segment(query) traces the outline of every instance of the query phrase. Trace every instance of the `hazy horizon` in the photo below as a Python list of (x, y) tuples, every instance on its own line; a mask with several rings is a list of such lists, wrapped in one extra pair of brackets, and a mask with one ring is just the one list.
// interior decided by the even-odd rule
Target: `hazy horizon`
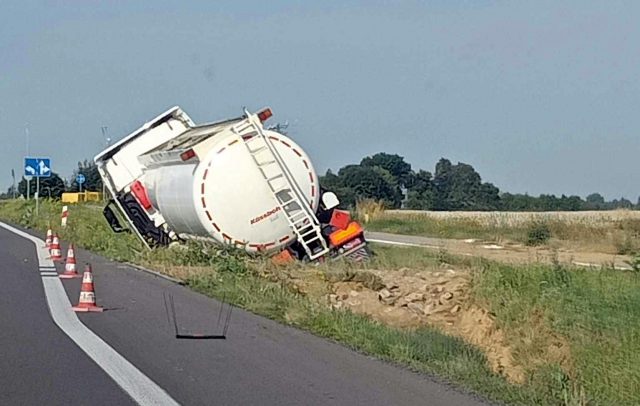
[(640, 4), (619, 2), (478, 2), (351, 1), (310, 4), (295, 1), (255, 2), (137, 2), (9, 1), (0, 3), (0, 137), (5, 143), (0, 155), (0, 186), (5, 191), (11, 184), (11, 168), (20, 176), (26, 148), (25, 127), (30, 129), (30, 155), (51, 156), (54, 171), (68, 178), (79, 160), (90, 159), (105, 146), (100, 127), (108, 125), (108, 135), (116, 141), (171, 106), (180, 105), (197, 123), (240, 115), (243, 105), (255, 110), (267, 105), (274, 109), (273, 123), (288, 121), (290, 134), (310, 155), (319, 173), (337, 169), (380, 151), (402, 155), (414, 168), (432, 171), (439, 157), (471, 164), (485, 180), (510, 193), (585, 195), (598, 191), (608, 200), (623, 196), (635, 203), (640, 193), (640, 176), (634, 166), (640, 146), (640, 24)]

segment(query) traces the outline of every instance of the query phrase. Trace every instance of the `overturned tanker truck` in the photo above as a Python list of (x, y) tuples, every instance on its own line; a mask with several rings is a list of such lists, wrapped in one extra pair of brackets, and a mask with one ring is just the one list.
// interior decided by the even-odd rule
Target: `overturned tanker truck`
[[(211, 123), (196, 125), (183, 110), (175, 106), (94, 157), (95, 162), (111, 198), (103, 213), (114, 232), (133, 231), (150, 249), (189, 239), (202, 239), (239, 248), (248, 252), (275, 255), (284, 260), (294, 258), (307, 261), (318, 261), (345, 256), (358, 260), (368, 258), (368, 253), (362, 227), (351, 219), (348, 212), (336, 209), (340, 202), (335, 194), (320, 187), (317, 174), (307, 154), (287, 136), (262, 125), (273, 114), (268, 107), (254, 114), (245, 110), (243, 116)], [(116, 211), (126, 220), (129, 226), (123, 226)]]

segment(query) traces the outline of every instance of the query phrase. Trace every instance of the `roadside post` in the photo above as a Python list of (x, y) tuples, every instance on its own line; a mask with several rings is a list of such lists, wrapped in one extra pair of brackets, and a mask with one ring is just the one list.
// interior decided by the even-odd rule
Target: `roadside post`
[(16, 197), (16, 182), (15, 171), (12, 167), (11, 171), (13, 183), (12, 184), (12, 196), (15, 201)]
[(30, 198), (30, 182), (32, 178), (32, 176), (27, 176), (25, 175), (24, 177), (26, 181), (26, 200), (29, 200)]
[(29, 183), (31, 177), (36, 177), (36, 191), (35, 195), (36, 203), (36, 215), (39, 215), (39, 197), (40, 177), (51, 177), (51, 165), (50, 158), (39, 158), (25, 157), (24, 162), (24, 169), (25, 177), (27, 180), (27, 198), (28, 200), (30, 186)]

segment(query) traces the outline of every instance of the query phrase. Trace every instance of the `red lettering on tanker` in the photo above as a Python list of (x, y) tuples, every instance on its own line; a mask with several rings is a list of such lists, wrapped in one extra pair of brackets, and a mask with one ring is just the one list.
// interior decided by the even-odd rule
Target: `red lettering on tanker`
[(271, 210), (270, 210), (263, 214), (255, 218), (250, 221), (250, 224), (254, 224), (259, 222), (265, 219), (281, 210), (281, 208), (279, 206), (275, 208)]

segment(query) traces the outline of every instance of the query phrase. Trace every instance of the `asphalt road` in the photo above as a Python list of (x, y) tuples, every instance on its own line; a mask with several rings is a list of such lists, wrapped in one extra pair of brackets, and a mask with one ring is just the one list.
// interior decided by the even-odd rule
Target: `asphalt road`
[(429, 237), (405, 235), (380, 232), (366, 231), (365, 236), (367, 241), (386, 244), (409, 246), (415, 246), (438, 249), (439, 248), (443, 248), (447, 240), (443, 239)]
[(33, 244), (0, 228), (0, 404), (5, 405), (91, 405), (97, 400), (106, 404), (123, 405), (134, 404), (127, 395), (54, 324), (48, 312)]
[[(234, 308), (226, 340), (176, 340), (164, 306), (164, 293), (173, 295), (180, 326), (186, 332), (215, 333), (220, 303), (166, 280), (102, 258), (80, 249), (76, 254), (80, 263), (92, 262), (98, 303), (109, 310), (103, 313), (77, 315), (84, 324), (182, 405), (473, 405), (486, 404), (475, 397), (458, 391), (429, 377), (351, 351), (337, 344)], [(47, 310), (33, 243), (0, 228), (0, 404), (131, 404), (131, 399), (53, 323)], [(72, 303), (78, 303), (80, 280), (62, 281)]]

